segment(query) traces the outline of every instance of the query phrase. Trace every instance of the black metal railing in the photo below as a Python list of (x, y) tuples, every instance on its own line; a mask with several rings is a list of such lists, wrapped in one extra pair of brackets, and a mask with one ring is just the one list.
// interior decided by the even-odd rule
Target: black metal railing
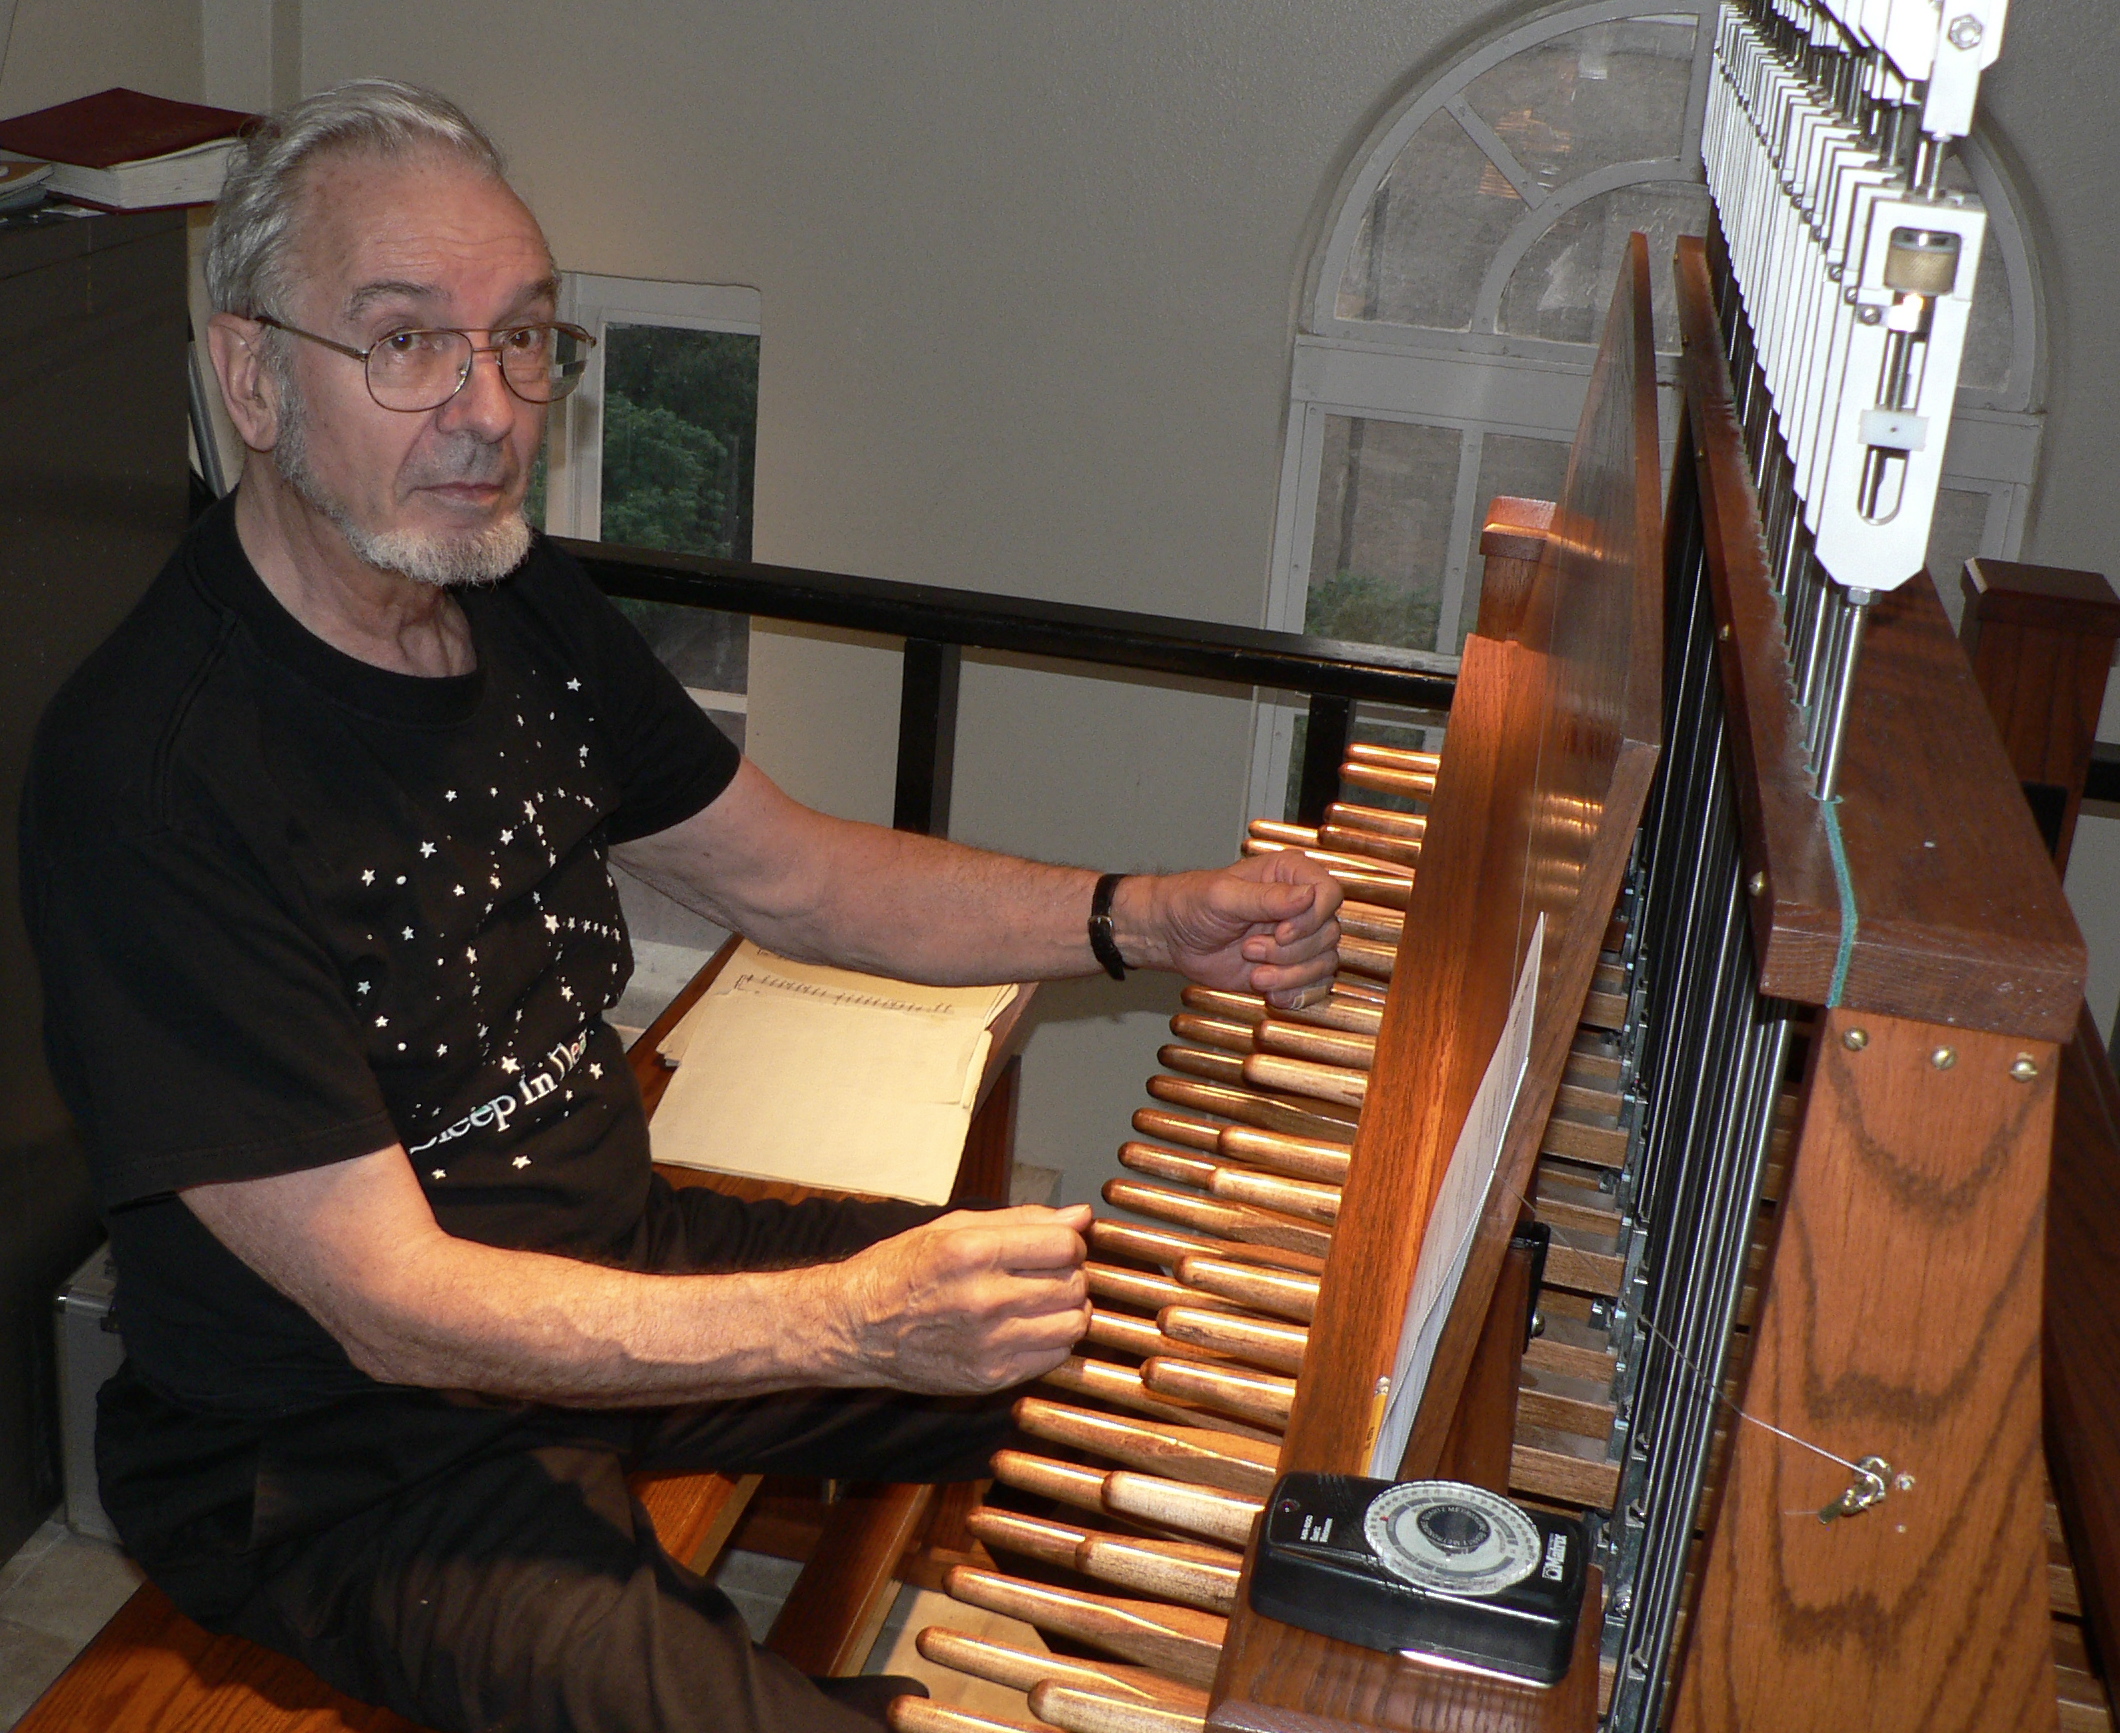
[(947, 834), (961, 655), (971, 648), (1301, 693), (1309, 699), (1297, 821), (1315, 825), (1333, 798), (1359, 699), (1430, 711), (1447, 711), (1456, 685), (1452, 659), (1427, 653), (1124, 611), (554, 538), (611, 595), (892, 636), (905, 640), (894, 819), (897, 828)]

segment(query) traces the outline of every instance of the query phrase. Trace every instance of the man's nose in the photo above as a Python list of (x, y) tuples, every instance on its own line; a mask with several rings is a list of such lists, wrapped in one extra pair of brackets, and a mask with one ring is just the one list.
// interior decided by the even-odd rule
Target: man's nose
[(438, 412), (439, 425), (446, 431), (468, 431), (487, 443), (497, 443), (511, 430), (518, 414), (527, 407), (510, 391), (502, 374), (499, 355), (488, 347), (474, 351), (470, 372), (462, 387)]

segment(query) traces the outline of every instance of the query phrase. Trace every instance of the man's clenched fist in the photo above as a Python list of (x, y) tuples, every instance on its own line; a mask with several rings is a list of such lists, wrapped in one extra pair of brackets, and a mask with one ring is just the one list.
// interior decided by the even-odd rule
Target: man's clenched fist
[(1091, 1208), (1079, 1205), (1059, 1210), (1037, 1207), (950, 1214), (869, 1248), (841, 1264), (843, 1339), (838, 1345), (838, 1383), (878, 1385), (933, 1394), (984, 1393), (1035, 1378), (1064, 1359), (1088, 1325), (1087, 1291), (1082, 1269)]

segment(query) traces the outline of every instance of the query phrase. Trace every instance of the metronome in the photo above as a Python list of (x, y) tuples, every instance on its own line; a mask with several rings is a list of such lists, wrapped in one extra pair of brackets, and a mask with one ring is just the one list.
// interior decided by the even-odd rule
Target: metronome
[(1369, 1648), (1432, 1656), (1545, 1684), (1559, 1681), (1568, 1669), (1587, 1578), (1587, 1547), (1582, 1523), (1526, 1510), (1480, 1487), (1444, 1480), (1392, 1482), (1350, 1476), (1289, 1474), (1274, 1489), (1249, 1591), (1253, 1609), (1285, 1623)]

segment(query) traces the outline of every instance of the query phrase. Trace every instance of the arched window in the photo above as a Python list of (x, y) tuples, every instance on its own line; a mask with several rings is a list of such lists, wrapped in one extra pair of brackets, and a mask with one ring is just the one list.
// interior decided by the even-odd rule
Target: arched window
[[(1648, 11), (1639, 0), (1604, 0), (1548, 12), (1500, 35), (1400, 101), (1352, 162), (1310, 273), (1292, 365), (1290, 406), (1266, 624), (1454, 656), (1476, 620), (1482, 564), (1476, 545), (1487, 502), (1498, 493), (1551, 499), (1558, 493), (1603, 314), (1629, 233), (1650, 235), (1664, 435), (1676, 437), (1676, 331), (1669, 262), (1678, 235), (1705, 233), (1711, 210), (1698, 152), (1716, 7), (1705, 3)], [(1930, 556), (1955, 609), (1957, 568), (1970, 553), (2015, 554), (2039, 447), (2037, 289), (2015, 201), (1976, 133), (1952, 171), (1980, 190), (1991, 216)], [(1252, 811), (1283, 808), (1296, 710), (1265, 704), (1254, 759)]]

